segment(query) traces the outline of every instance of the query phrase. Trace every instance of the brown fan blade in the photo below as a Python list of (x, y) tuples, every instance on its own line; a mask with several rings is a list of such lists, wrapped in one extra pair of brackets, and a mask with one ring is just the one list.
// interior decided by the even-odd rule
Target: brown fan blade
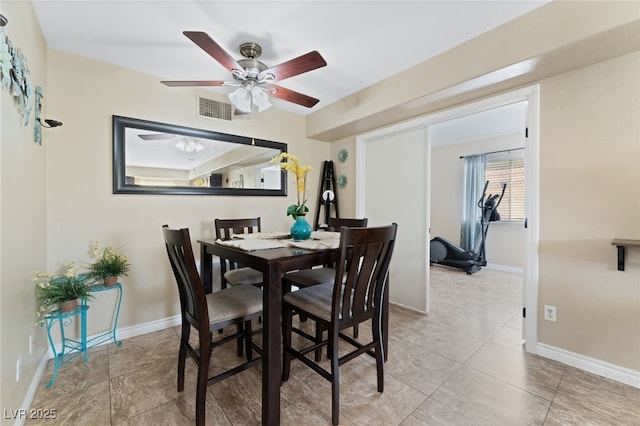
[(326, 66), (327, 64), (321, 55), (316, 51), (313, 51), (275, 66), (264, 71), (262, 74), (272, 74), (275, 76), (275, 80), (279, 81), (319, 68)]
[(317, 104), (320, 101), (317, 99), (292, 90), (276, 85), (268, 85), (267, 88), (276, 89), (275, 92), (270, 94), (271, 96), (287, 101), (298, 104), (305, 107), (310, 108)]
[(229, 55), (229, 54), (204, 32), (192, 31), (184, 31), (183, 34), (191, 40), (213, 58), (230, 71), (237, 70), (243, 71), (243, 68), (238, 64), (234, 58)]
[(161, 81), (161, 83), (165, 85), (170, 87), (193, 86), (223, 86), (225, 82), (223, 81)]

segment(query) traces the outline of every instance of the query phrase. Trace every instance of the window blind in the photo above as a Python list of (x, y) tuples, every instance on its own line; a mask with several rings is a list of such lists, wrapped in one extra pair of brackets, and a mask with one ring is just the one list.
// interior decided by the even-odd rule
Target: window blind
[(505, 160), (501, 161), (488, 162), (485, 171), (485, 179), (489, 181), (489, 185), (487, 188), (487, 196), (490, 194), (500, 194), (503, 182), (507, 183), (506, 189), (502, 200), (498, 208), (501, 220), (508, 221), (519, 221), (524, 220), (525, 214), (525, 165), (524, 160)]

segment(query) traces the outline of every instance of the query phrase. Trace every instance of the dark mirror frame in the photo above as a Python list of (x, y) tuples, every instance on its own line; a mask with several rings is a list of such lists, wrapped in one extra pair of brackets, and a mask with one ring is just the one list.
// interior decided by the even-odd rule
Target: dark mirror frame
[(228, 134), (212, 131), (156, 122), (113, 115), (112, 121), (113, 137), (113, 194), (145, 194), (168, 195), (222, 195), (245, 196), (287, 196), (287, 184), (286, 173), (282, 173), (280, 189), (276, 190), (272, 189), (211, 187), (146, 186), (127, 184), (125, 178), (125, 151), (125, 128), (133, 128), (161, 133), (174, 134), (197, 138), (203, 138), (246, 145), (253, 145), (277, 149), (283, 152), (287, 152), (287, 144), (283, 143)]

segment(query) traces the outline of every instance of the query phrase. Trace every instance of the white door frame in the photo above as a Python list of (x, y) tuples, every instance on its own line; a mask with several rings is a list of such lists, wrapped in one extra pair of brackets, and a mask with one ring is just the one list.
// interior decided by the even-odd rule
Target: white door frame
[[(525, 164), (527, 165), (525, 173), (526, 189), (525, 212), (528, 224), (526, 235), (526, 255), (523, 278), (524, 284), (523, 305), (526, 309), (526, 317), (523, 321), (523, 330), (526, 352), (537, 353), (537, 344), (539, 257), (538, 253), (539, 235), (539, 85), (534, 85), (524, 88), (449, 109), (356, 137), (356, 215), (362, 215), (365, 208), (366, 181), (366, 148), (367, 142), (405, 132), (410, 129), (427, 128), (432, 125), (467, 115), (523, 101), (528, 103), (526, 122), (528, 129), (528, 137), (525, 144)], [(429, 304), (429, 275), (427, 271), (425, 286), (427, 306), (427, 313)], [(430, 194), (427, 194), (427, 220), (430, 220)], [(425, 160), (425, 166), (431, 170), (430, 155)], [(431, 140), (427, 135), (428, 152), (431, 150)], [(430, 189), (430, 181), (426, 186)]]

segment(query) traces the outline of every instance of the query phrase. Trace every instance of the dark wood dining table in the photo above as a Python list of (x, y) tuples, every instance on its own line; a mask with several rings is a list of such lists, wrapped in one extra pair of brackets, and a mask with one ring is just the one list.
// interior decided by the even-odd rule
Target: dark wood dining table
[[(213, 272), (212, 264), (214, 256), (233, 260), (244, 266), (250, 267), (263, 273), (263, 326), (262, 419), (262, 425), (280, 425), (280, 393), (282, 364), (281, 333), (282, 286), (281, 279), (283, 274), (290, 271), (309, 268), (313, 266), (326, 264), (337, 259), (339, 255), (339, 249), (312, 250), (288, 247), (248, 251), (216, 243), (213, 239), (197, 240), (201, 248), (201, 273), (206, 292), (212, 292)], [(387, 352), (388, 318), (388, 303), (385, 303), (383, 318), (383, 336), (385, 343), (385, 359)], [(385, 293), (385, 302), (388, 298), (388, 287)]]

